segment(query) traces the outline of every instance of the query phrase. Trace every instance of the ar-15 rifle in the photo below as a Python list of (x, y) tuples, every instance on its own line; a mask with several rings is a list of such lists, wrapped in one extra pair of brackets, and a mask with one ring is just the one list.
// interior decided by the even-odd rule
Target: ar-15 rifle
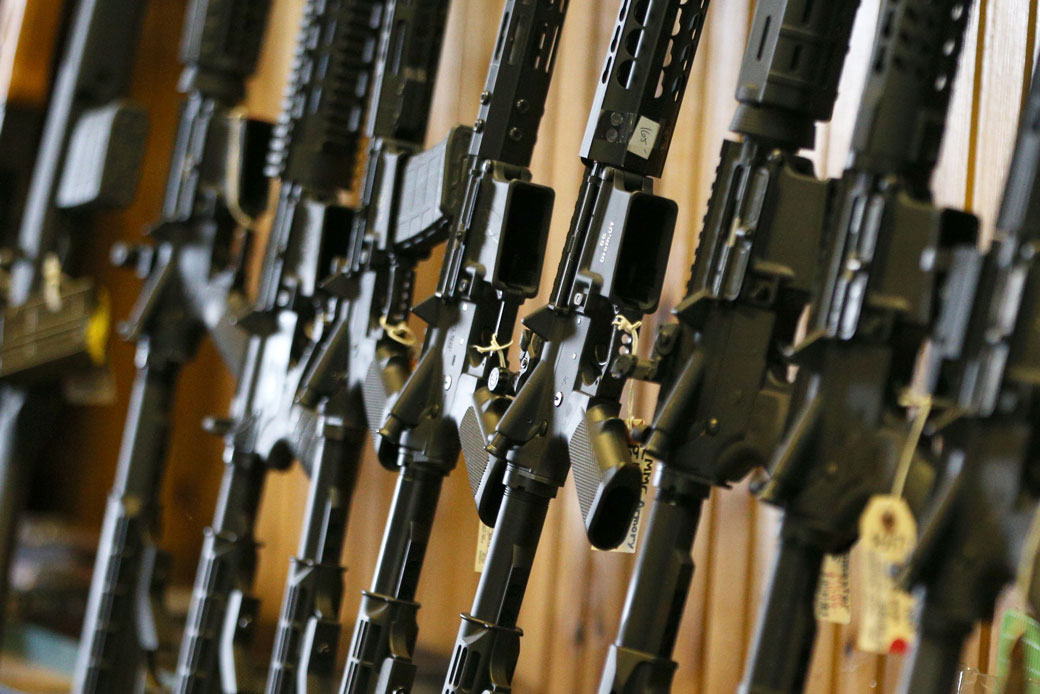
[(1036, 430), (1040, 341), (1040, 273), (1035, 258), (1040, 236), (1040, 76), (1036, 71), (1024, 109), (998, 221), (998, 233), (985, 259), (977, 282), (946, 303), (953, 309), (944, 325), (949, 329), (935, 343), (935, 359), (941, 359), (934, 407), (936, 435), (941, 437), (943, 477), (929, 506), (905, 578), (923, 596), (918, 643), (905, 670), (899, 691), (926, 694), (952, 691), (964, 643), (977, 621), (991, 620), (999, 593), (1014, 575), (1040, 494)]
[[(304, 6), (301, 28), (283, 112), (271, 144), (267, 174), (282, 181), (278, 205), (265, 256), (258, 298), (252, 312), (238, 321), (251, 333), (230, 420), (216, 423), (213, 429), (226, 434), (225, 471), (213, 523), (206, 533), (177, 668), (176, 694), (246, 693), (260, 690), (247, 653), (259, 603), (250, 595), (258, 557), (254, 529), (264, 481), (269, 470), (285, 469), (297, 458), (307, 470), (338, 470), (346, 480), (343, 494), (327, 512), (346, 516), (362, 433), (336, 417), (316, 417), (291, 403), (335, 306), (318, 285), (334, 257), (342, 255), (348, 236), (351, 212), (337, 203), (338, 196), (352, 185), (372, 62), (376, 53), (383, 3), (375, 0), (308, 1)], [(335, 633), (309, 622), (306, 629), (319, 629), (305, 675), (330, 679), (335, 659)], [(343, 538), (328, 538), (328, 548), (336, 548)]]
[(13, 246), (38, 148), (42, 124), (50, 91), (53, 57), (58, 47), (58, 36), (65, 3), (56, 0), (48, 3), (29, 2), (25, 0), (3, 0), (0, 4), (0, 116), (0, 243), (5, 249)]
[[(428, 185), (432, 172), (459, 168), (460, 157), (447, 145), (422, 154), (450, 0), (391, 0), (386, 6), (366, 130), (369, 146), (361, 209), (355, 214), (346, 256), (337, 260), (335, 276), (324, 285), (337, 296), (336, 324), (321, 345), (297, 394), (297, 404), (355, 431), (376, 430), (382, 421), (384, 397), (398, 390), (407, 376), (411, 353), (393, 327), (403, 321), (410, 306), (415, 264), (425, 251), (418, 246), (405, 253), (397, 247), (395, 229), (400, 220), (417, 221), (431, 234), (446, 224), (445, 207), (450, 207), (459, 173), (442, 176), (437, 186)], [(324, 456), (315, 459), (299, 547), (287, 580), (267, 688), (269, 694), (333, 690), (332, 670), (311, 667), (321, 644), (338, 642), (343, 583), (340, 557), (347, 519), (345, 502), (353, 483), (353, 470), (342, 467), (341, 461)], [(360, 448), (364, 439), (358, 436), (350, 441)], [(426, 195), (412, 195), (418, 186)], [(378, 405), (366, 412), (374, 397)]]
[(830, 186), (814, 176), (812, 163), (797, 153), (814, 145), (815, 122), (830, 120), (859, 0), (819, 3), (808, 0), (763, 0), (757, 6), (737, 88), (739, 106), (731, 128), (744, 140), (725, 142), (686, 296), (675, 310), (677, 321), (661, 328), (649, 361), (632, 354), (618, 357), (613, 372), (659, 383), (662, 387), (653, 423), (645, 430), (646, 452), (660, 461), (656, 481), (657, 490), (629, 586), (616, 639), (607, 656), (599, 689), (601, 693), (668, 692), (676, 665), (671, 658), (694, 568), (691, 553), (703, 502), (713, 485), (726, 487), (765, 463), (781, 437), (792, 387), (782, 347), (793, 342), (800, 317), (808, 301)]
[(26, 476), (58, 414), (64, 386), (85, 367), (96, 367), (104, 362), (109, 322), (107, 296), (88, 278), (73, 279), (65, 273), (76, 273), (82, 234), (89, 225), (89, 211), (129, 205), (135, 194), (147, 133), (147, 117), (143, 109), (125, 100), (142, 19), (148, 3), (141, 0), (80, 0), (70, 21), (64, 54), (58, 67), (40, 145), (17, 238), (12, 239), (12, 274), (6, 297), (0, 351), (0, 549), (0, 599), (5, 597), (11, 546), (24, 499)]
[(640, 472), (630, 456), (628, 426), (618, 417), (624, 380), (609, 373), (612, 359), (631, 349), (633, 324), (657, 305), (676, 217), (676, 204), (652, 194), (652, 178), (661, 175), (703, 25), (707, 2), (656, 1), (621, 5), (615, 34), (592, 108), (581, 152), (586, 169), (549, 304), (525, 319), (525, 349), (515, 399), (491, 421), (479, 400), (465, 416), (472, 421), (488, 420), (490, 458), (466, 457), (483, 522), (495, 525), (490, 548), (471, 611), (463, 616), (444, 692), (509, 691), (519, 651), (520, 632), (516, 622), (550, 500), (564, 482), (573, 459), (575, 480), (589, 538), (598, 548), (614, 547), (622, 541), (639, 498)]
[[(429, 229), (421, 210), (399, 215), (395, 240), (399, 256), (447, 237), (448, 246), (436, 295), (414, 309), (429, 325), (418, 367), (396, 397), (387, 398), (389, 380), (365, 388), (370, 420), (380, 417), (388, 400), (390, 412), (378, 434), (378, 448), (381, 464), (400, 473), (371, 590), (364, 594), (341, 693), (409, 691), (416, 672), (411, 661), (417, 630), (414, 596), (443, 478), (454, 468), (461, 447), (467, 443), (465, 417), (475, 401), (497, 403), (511, 387), (501, 375), (504, 356), (499, 353), (513, 331), (519, 305), (537, 291), (554, 198), (552, 190), (531, 183), (530, 163), (554, 68), (556, 52), (568, 4), (567, 0), (506, 1), (477, 121), (471, 130), (456, 129), (444, 144), (447, 165), (428, 171), (412, 171), (422, 164), (410, 162), (408, 175), (416, 176), (410, 188), (421, 201), (424, 187), (437, 191), (456, 185), (452, 168), (461, 152), (461, 186), (447, 219), (451, 224)], [(377, 312), (358, 316), (360, 335), (371, 330), (371, 323), (403, 320), (408, 292), (391, 290)], [(483, 459), (483, 438), (476, 441), (475, 452)], [(366, 244), (378, 248), (378, 236)]]
[[(931, 202), (930, 183), (944, 133), (952, 85), (970, 6), (968, 0), (883, 1), (869, 72), (854, 132), (849, 167), (836, 185), (824, 231), (807, 337), (794, 354), (799, 367), (785, 436), (771, 463), (772, 477), (760, 494), (764, 500), (784, 509), (778, 553), (740, 692), (802, 692), (816, 631), (813, 603), (824, 553), (845, 552), (858, 538), (860, 517), (871, 497), (893, 490), (899, 462), (924, 481), (928, 466), (911, 466), (902, 454), (912, 433), (900, 396), (912, 381), (916, 360), (934, 320), (946, 273), (962, 254), (974, 256), (978, 220), (969, 214), (936, 208)], [(906, 488), (920, 486), (912, 478)]]
[(244, 307), (242, 262), (248, 246), (236, 233), (267, 206), (268, 182), (262, 172), (271, 126), (239, 117), (232, 110), (245, 94), (245, 81), (256, 67), (270, 3), (266, 0), (194, 0), (188, 7), (180, 57), (185, 66), (179, 88), (186, 93), (161, 218), (151, 233), (157, 244), (150, 247), (116, 247), (113, 255), (124, 265), (135, 265), (146, 282), (129, 321), (120, 326), (123, 337), (137, 343), (137, 370), (114, 484), (107, 507), (77, 661), (74, 692), (135, 692), (146, 660), (153, 675), (160, 633), (148, 601), (156, 573), (163, 573), (157, 546), (160, 496), (174, 394), (181, 369), (196, 353), (203, 336), (210, 334), (233, 374), (239, 372), (247, 336), (230, 322)]

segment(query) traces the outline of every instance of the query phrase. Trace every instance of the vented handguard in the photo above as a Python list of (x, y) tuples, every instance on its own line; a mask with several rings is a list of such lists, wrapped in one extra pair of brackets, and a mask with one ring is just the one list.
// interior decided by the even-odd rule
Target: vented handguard
[(354, 160), (360, 143), (365, 110), (370, 65), (375, 53), (375, 32), (372, 25), (380, 19), (375, 0), (307, 0), (282, 113), (277, 124), (266, 171), (269, 177), (293, 181), (320, 192), (351, 188), (355, 169), (342, 163)]
[(224, 99), (233, 103), (239, 101), (244, 94), (246, 78), (254, 72), (259, 56), (271, 0), (192, 0), (185, 21), (187, 29), (182, 38), (181, 59), (186, 68), (181, 77), (180, 89), (185, 92), (198, 91), (205, 95)]

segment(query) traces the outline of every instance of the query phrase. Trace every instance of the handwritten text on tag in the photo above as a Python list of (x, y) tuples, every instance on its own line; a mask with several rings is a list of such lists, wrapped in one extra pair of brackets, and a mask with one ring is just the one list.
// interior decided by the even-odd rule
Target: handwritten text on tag
[(641, 116), (632, 135), (631, 139), (628, 146), (628, 151), (644, 159), (649, 159), (653, 152), (656, 145), (660, 129), (660, 125), (656, 122), (644, 116)]
[(914, 599), (896, 584), (896, 570), (911, 556), (917, 537), (916, 521), (905, 500), (895, 495), (878, 495), (871, 499), (860, 519), (860, 535), (864, 593), (863, 618), (857, 636), (857, 645), (860, 650), (878, 654), (901, 653), (907, 651), (915, 636), (913, 619)]
[(850, 557), (848, 553), (838, 555), (825, 554), (815, 600), (815, 613), (816, 619), (823, 622), (846, 625), (851, 622)]

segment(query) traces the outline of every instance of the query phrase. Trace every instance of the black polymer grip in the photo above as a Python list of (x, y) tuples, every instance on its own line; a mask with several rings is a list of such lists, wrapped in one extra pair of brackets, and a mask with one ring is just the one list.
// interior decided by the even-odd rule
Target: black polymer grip
[(383, 138), (420, 145), (425, 139), (431, 111), (430, 107), (439, 66), (445, 26), (450, 0), (392, 0), (388, 5), (379, 49), (380, 57), (375, 68), (367, 128), (369, 138)]
[(268, 176), (297, 184), (312, 192), (325, 195), (351, 188), (356, 168), (347, 164), (354, 161), (360, 145), (371, 70), (377, 49), (381, 2), (374, 0), (306, 0), (282, 112), (275, 130), (266, 171)]
[(181, 60), (185, 67), (181, 77), (180, 87), (183, 92), (198, 92), (202, 95), (235, 103), (245, 95), (245, 79), (255, 71), (265, 31), (271, 0), (191, 0), (187, 12), (181, 46)]
[(882, 3), (869, 72), (851, 143), (851, 169), (882, 175), (906, 175), (908, 184), (921, 188), (927, 186), (939, 155), (956, 71), (972, 0), (901, 0)]
[(555, 64), (556, 51), (569, 0), (507, 0), (503, 13), (503, 20), (495, 47), (470, 150), (471, 154), (479, 160), (500, 161), (514, 166), (527, 167), (531, 161)]
[(784, 147), (813, 148), (816, 122), (831, 120), (859, 0), (761, 0), (757, 6), (742, 65), (736, 94), (739, 105), (730, 129), (735, 132)]
[(587, 165), (597, 163), (655, 178), (661, 177), (704, 23), (709, 0), (695, 0), (682, 4), (665, 0), (641, 0), (622, 4), (611, 45), (597, 89), (581, 149), (581, 157)]

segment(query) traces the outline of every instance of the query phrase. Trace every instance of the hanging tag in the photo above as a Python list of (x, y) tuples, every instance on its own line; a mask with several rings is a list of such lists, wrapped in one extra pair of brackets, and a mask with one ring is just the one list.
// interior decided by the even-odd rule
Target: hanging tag
[(660, 124), (642, 115), (638, 122), (635, 130), (628, 145), (628, 151), (644, 159), (649, 159), (653, 153), (660, 130)]
[(480, 573), (483, 571), (489, 551), (493, 533), (493, 529), (478, 521), (478, 536), (474, 567), (475, 572)]
[(635, 512), (628, 532), (623, 542), (617, 547), (610, 551), (617, 553), (633, 554), (636, 550), (640, 529), (643, 521), (647, 495), (653, 470), (654, 459), (647, 455), (643, 446), (631, 446), (632, 460), (641, 468), (641, 482), (640, 499)]
[(839, 555), (825, 554), (815, 600), (815, 616), (818, 621), (836, 624), (847, 625), (851, 623), (850, 557), (849, 552)]
[(896, 586), (895, 572), (910, 556), (917, 538), (916, 522), (905, 500), (894, 495), (878, 495), (871, 499), (860, 519), (860, 529), (864, 595), (863, 618), (857, 636), (857, 648), (875, 654), (902, 653), (907, 651), (915, 637), (913, 596)]
[(1040, 607), (1040, 584), (1037, 567), (1040, 562), (1040, 509), (1034, 515), (1024, 542), (1017, 574), (1016, 585), (1020, 595), (1025, 597), (1028, 603), (1035, 608)]

